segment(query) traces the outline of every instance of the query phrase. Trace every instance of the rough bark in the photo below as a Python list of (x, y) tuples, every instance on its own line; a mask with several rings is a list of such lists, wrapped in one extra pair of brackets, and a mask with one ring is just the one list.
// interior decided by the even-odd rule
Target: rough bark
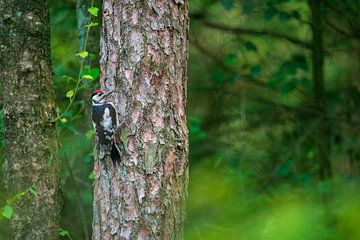
[(94, 170), (96, 178), (94, 188), (94, 204), (93, 239), (182, 239), (186, 190), (188, 179), (188, 134), (185, 115), (188, 35), (187, 1), (180, 0), (160, 1), (127, 1), (105, 0), (103, 6), (103, 23), (100, 47), (101, 87), (106, 90), (115, 90), (114, 98), (121, 123), (120, 143), (122, 149), (120, 166), (114, 167), (109, 159), (101, 160), (96, 156)]
[(60, 213), (58, 168), (58, 132), (56, 124), (48, 121), (55, 118), (55, 101), (52, 84), (49, 20), (47, 4), (45, 0), (0, 0), (0, 8), (2, 12), (0, 19), (0, 53), (1, 79), (3, 83), (4, 95), (4, 118), (6, 145), (5, 156), (7, 163), (7, 174), (6, 181), (10, 196), (23, 191), (32, 186), (36, 187), (36, 194), (27, 194), (13, 204), (14, 213), (11, 222), (12, 239), (44, 239), (49, 240), (58, 238), (59, 221)]
[(318, 124), (316, 136), (316, 141), (318, 165), (320, 178), (325, 179), (330, 177), (332, 173), (330, 158), (331, 144), (331, 128), (329, 120), (327, 116), (327, 100), (325, 91), (324, 74), (324, 58), (323, 29), (322, 16), (323, 0), (310, 0), (309, 4), (311, 12), (312, 23), (312, 70), (314, 97), (314, 105), (318, 107), (321, 117), (317, 118)]

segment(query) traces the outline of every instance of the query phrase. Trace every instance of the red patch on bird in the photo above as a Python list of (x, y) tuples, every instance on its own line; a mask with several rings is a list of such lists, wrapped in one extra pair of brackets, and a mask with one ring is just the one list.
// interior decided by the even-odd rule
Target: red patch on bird
[(94, 93), (105, 93), (105, 91), (103, 90), (97, 89), (99, 90), (95, 90)]

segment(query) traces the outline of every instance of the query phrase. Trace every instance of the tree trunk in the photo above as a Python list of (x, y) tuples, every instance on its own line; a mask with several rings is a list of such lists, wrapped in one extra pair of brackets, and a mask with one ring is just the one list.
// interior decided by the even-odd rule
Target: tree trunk
[(103, 22), (100, 49), (101, 85), (104, 90), (115, 90), (114, 99), (121, 124), (120, 145), (122, 145), (121, 164), (115, 168), (110, 159), (102, 160), (96, 155), (94, 170), (95, 173), (93, 239), (182, 239), (183, 232), (185, 200), (187, 192), (188, 172), (188, 134), (185, 115), (188, 36), (188, 6), (186, 0), (157, 1), (127, 1), (105, 0), (103, 6)]
[(1, 55), (0, 62), (3, 87), (5, 137), (6, 141), (5, 157), (7, 162), (7, 175), (6, 180), (9, 192), (11, 196), (24, 191), (33, 185), (36, 189), (36, 194), (29, 193), (22, 197), (13, 204), (14, 213), (11, 219), (12, 239), (42, 239), (47, 240), (58, 239), (58, 235), (60, 212), (59, 182), (58, 171), (59, 166), (58, 153), (58, 132), (56, 124), (49, 121), (56, 117), (55, 108), (55, 100), (52, 85), (49, 16), (46, 0), (0, 0), (0, 8), (2, 12), (0, 19), (0, 47)]
[(321, 114), (317, 120), (318, 122), (317, 133), (315, 133), (319, 174), (321, 179), (326, 179), (330, 177), (332, 173), (330, 158), (331, 144), (331, 128), (328, 116), (327, 115), (327, 101), (324, 83), (324, 49), (322, 31), (323, 33), (322, 14), (323, 0), (310, 0), (309, 4), (311, 12), (312, 22), (311, 21), (312, 27), (312, 72), (314, 87), (314, 104), (318, 109)]

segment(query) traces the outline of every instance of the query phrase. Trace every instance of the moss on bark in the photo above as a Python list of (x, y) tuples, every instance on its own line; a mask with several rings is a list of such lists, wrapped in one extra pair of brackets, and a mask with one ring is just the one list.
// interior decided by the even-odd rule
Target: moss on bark
[(2, 12), (0, 19), (0, 53), (1, 79), (3, 83), (4, 119), (6, 144), (5, 151), (5, 156), (7, 163), (7, 172), (6, 181), (10, 196), (23, 191), (32, 186), (36, 186), (36, 194), (27, 194), (14, 204), (14, 214), (11, 220), (12, 235), (11, 239), (58, 239), (58, 234), (60, 213), (58, 168), (59, 164), (58, 155), (58, 132), (56, 123), (49, 123), (49, 120), (55, 117), (55, 100), (52, 85), (52, 81), (49, 18), (46, 0), (0, 0), (0, 8)]

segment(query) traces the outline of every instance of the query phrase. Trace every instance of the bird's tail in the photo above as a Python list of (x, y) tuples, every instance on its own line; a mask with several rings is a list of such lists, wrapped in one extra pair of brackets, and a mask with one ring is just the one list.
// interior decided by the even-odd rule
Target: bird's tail
[(99, 145), (99, 158), (104, 160), (108, 157), (110, 157), (115, 167), (119, 165), (121, 160), (120, 157), (120, 151), (116, 143), (113, 142), (109, 145)]
[(111, 146), (111, 149), (110, 156), (114, 165), (115, 166), (119, 165), (121, 160), (120, 157), (120, 151), (118, 147), (114, 142)]

